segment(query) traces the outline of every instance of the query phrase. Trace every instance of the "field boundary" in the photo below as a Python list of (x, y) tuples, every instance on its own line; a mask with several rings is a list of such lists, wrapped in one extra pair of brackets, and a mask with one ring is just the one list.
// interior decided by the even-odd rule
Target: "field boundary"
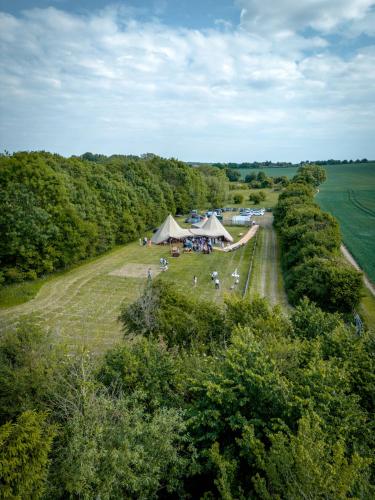
[(343, 255), (346, 259), (354, 268), (363, 273), (363, 280), (365, 285), (373, 296), (375, 297), (375, 287), (368, 278), (364, 272), (360, 267), (352, 255), (343, 243), (340, 247), (340, 250)]

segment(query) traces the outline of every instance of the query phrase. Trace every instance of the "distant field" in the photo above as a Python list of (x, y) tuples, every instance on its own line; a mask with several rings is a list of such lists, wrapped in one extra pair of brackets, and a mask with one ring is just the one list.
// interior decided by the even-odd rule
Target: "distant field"
[(320, 188), (317, 200), (322, 208), (332, 213), (339, 221), (345, 244), (352, 254), (371, 280), (375, 283), (375, 163), (359, 164), (342, 166), (338, 165), (327, 167), (327, 180)]

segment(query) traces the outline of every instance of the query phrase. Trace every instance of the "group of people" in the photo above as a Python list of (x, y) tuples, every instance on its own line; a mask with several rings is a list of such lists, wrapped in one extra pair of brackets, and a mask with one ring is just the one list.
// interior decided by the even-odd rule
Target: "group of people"
[[(189, 238), (184, 241), (184, 250), (189, 251), (200, 252), (208, 254), (212, 253), (213, 249), (213, 245), (219, 243), (219, 239), (207, 237), (201, 236), (203, 237), (199, 237)], [(224, 247), (224, 242), (220, 241), (221, 246)]]
[(152, 241), (151, 243), (151, 239), (149, 239), (145, 236), (144, 238), (140, 238), (139, 241), (139, 245), (142, 246), (149, 246), (150, 248)]

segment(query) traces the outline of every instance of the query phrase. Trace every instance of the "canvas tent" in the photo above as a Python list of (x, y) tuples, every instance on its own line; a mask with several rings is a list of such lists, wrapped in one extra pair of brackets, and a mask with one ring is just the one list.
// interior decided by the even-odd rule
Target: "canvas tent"
[(187, 229), (181, 228), (172, 216), (173, 215), (168, 215), (168, 216), (155, 234), (151, 238), (152, 243), (157, 244), (163, 243), (171, 238), (173, 239), (180, 240), (185, 238), (191, 236), (191, 232)]
[(214, 213), (208, 219), (201, 228), (195, 229), (190, 230), (193, 235), (200, 236), (215, 238), (223, 237), (226, 241), (233, 242), (233, 238), (229, 233), (224, 227), (218, 219)]
[(202, 228), (203, 226), (207, 221), (208, 220), (206, 216), (205, 218), (200, 221), (196, 223), (194, 223), (192, 224), (192, 228)]

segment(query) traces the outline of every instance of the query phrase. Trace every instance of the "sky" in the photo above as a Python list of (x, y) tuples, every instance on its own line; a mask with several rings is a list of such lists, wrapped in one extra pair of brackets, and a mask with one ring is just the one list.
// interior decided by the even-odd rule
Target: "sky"
[(375, 0), (22, 0), (0, 0), (0, 150), (46, 150), (66, 155), (81, 154), (87, 151), (106, 154), (142, 154), (147, 152), (188, 161), (214, 162), (271, 161), (299, 161), (316, 159), (375, 158)]

